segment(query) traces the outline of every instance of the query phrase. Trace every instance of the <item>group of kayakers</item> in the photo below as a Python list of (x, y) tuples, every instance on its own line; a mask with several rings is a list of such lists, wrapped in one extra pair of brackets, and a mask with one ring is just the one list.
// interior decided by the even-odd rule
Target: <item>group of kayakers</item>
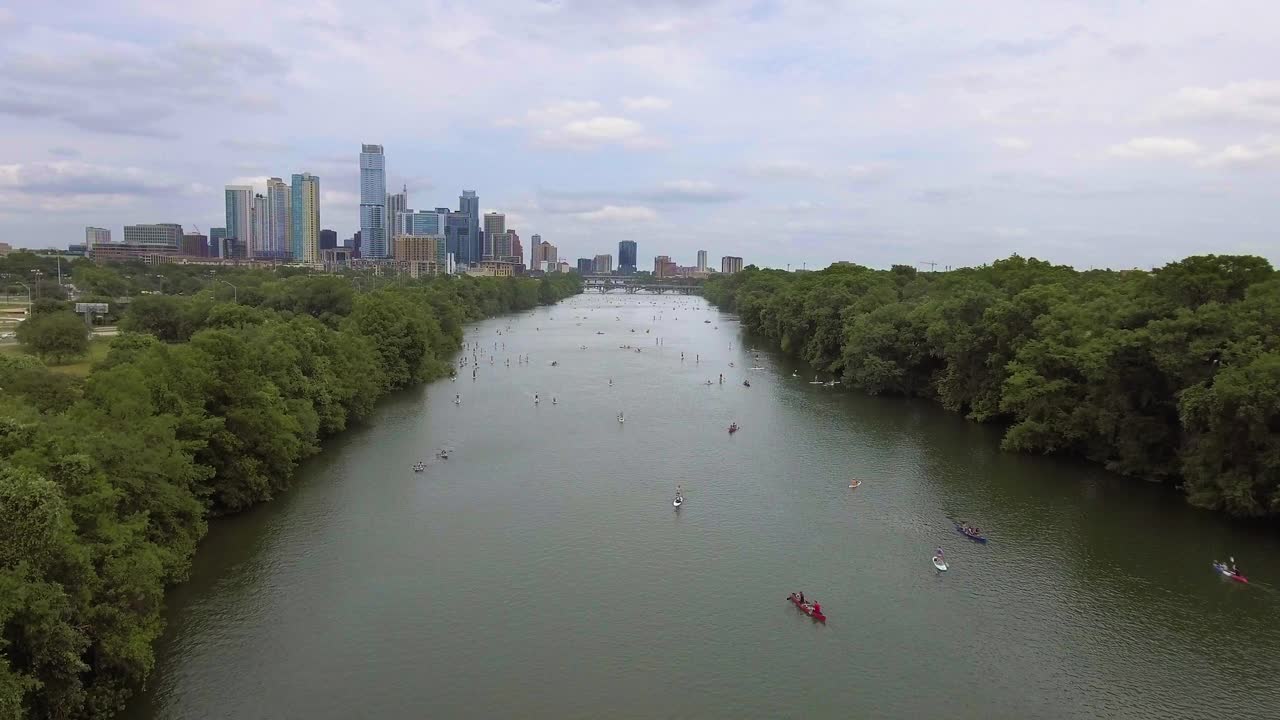
[(810, 602), (806, 600), (803, 592), (793, 593), (789, 596), (801, 609), (808, 613), (816, 615), (822, 615), (821, 606), (817, 601)]
[(959, 525), (959, 530), (963, 533), (971, 537), (982, 537), (982, 530), (965, 522)]

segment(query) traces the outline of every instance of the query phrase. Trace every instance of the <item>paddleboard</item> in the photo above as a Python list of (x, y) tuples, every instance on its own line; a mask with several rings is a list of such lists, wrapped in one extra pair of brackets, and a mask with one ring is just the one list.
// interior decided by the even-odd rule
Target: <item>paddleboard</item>
[(948, 567), (945, 561), (936, 557), (932, 559), (934, 567), (939, 571), (947, 571)]
[(680, 508), (683, 503), (683, 498), (677, 498), (673, 500), (673, 507), (677, 509)]

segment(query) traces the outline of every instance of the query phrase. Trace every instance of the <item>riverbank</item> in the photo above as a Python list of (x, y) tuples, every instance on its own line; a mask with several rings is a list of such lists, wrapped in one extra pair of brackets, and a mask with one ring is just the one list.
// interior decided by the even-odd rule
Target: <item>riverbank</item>
[(817, 273), (748, 270), (708, 281), (703, 293), (719, 307), (739, 314), (743, 324), (847, 387), (870, 393), (928, 398), (977, 422), (1007, 424), (1001, 447), (1016, 452), (1080, 456), (1117, 473), (1179, 487), (1189, 503), (1237, 517), (1274, 522), (1280, 518), (1280, 483), (1276, 479), (1280, 437), (1270, 430), (1280, 422), (1280, 409), (1271, 400), (1280, 390), (1280, 280), (1265, 259), (1245, 256), (1196, 256), (1151, 272), (1085, 272), (1015, 256), (984, 267), (926, 274), (905, 265), (882, 271), (840, 263)]
[(122, 335), (83, 382), (51, 382), (36, 368), (0, 362), (0, 421), (0, 598), (0, 626), (11, 641), (0, 649), (0, 708), (20, 716), (103, 717), (113, 714), (153, 668), (152, 644), (162, 629), (163, 588), (186, 579), (192, 557), (212, 515), (235, 513), (286, 491), (298, 464), (351, 422), (369, 416), (379, 397), (447, 374), (467, 323), (488, 316), (557, 301), (580, 290), (573, 276), (543, 280), (441, 279), (357, 293), (345, 279), (319, 276), (276, 277), (264, 272), (237, 279), (240, 302), (218, 302), (210, 291), (194, 297), (148, 296), (137, 298), (121, 322)]

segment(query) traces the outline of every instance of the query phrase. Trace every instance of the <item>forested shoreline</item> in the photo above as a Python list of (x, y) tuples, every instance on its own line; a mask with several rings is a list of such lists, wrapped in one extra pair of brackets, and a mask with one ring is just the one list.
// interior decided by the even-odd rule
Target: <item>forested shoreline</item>
[(928, 397), (974, 421), (1006, 424), (1002, 447), (1008, 451), (1069, 454), (1095, 461), (1118, 473), (1180, 487), (1191, 504), (1241, 518), (1280, 519), (1280, 278), (1266, 260), (1251, 256), (1194, 256), (1152, 271), (1082, 271), (1016, 256), (981, 267), (927, 274), (905, 265), (882, 271), (842, 262), (817, 273), (754, 269), (709, 280), (703, 289), (710, 302), (739, 315), (743, 326), (865, 393)]
[[(183, 294), (147, 294), (133, 298), (105, 357), (82, 379), (52, 372), (33, 356), (0, 353), (0, 719), (110, 717), (146, 678), (154, 665), (153, 644), (161, 632), (164, 588), (184, 580), (209, 517), (250, 508), (285, 491), (300, 461), (318, 452), (324, 439), (367, 417), (385, 394), (448, 374), (468, 321), (556, 302), (581, 290), (577, 275), (552, 275), (544, 279), (446, 278), (406, 282), (303, 274), (285, 277), (268, 271), (238, 271), (230, 280), (186, 277), (182, 269), (146, 268), (146, 279), (183, 277), (166, 290)], [(82, 284), (125, 282), (115, 271), (84, 266)], [(37, 313), (70, 315), (70, 310), (55, 300), (37, 304)]]

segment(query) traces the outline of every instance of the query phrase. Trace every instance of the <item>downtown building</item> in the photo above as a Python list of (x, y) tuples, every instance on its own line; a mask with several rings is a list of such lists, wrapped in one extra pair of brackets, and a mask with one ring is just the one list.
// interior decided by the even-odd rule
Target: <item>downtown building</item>
[(634, 241), (620, 241), (618, 245), (618, 267), (619, 273), (625, 275), (634, 274), (637, 270), (637, 243)]
[(226, 185), (225, 190), (225, 224), (228, 254), (222, 257), (248, 257), (253, 245), (253, 187), (245, 185)]
[(309, 173), (292, 174), (290, 209), (292, 217), (291, 224), (292, 235), (290, 252), (293, 262), (314, 265), (320, 263), (319, 242), (320, 223), (319, 216), (320, 195), (319, 178)]
[(85, 244), (86, 250), (92, 249), (96, 244), (106, 244), (111, 242), (111, 233), (109, 229), (91, 227), (86, 227), (85, 236)]
[(288, 258), (292, 256), (292, 212), (291, 207), (292, 193), (290, 185), (283, 182), (282, 178), (272, 177), (267, 180), (267, 201), (269, 208), (267, 234), (267, 239), (263, 246), (265, 254), (271, 257)]
[(388, 242), (386, 205), (387, 201), (385, 167), (385, 158), (382, 145), (363, 144), (359, 157), (360, 189), (359, 224), (364, 247), (362, 257), (373, 259), (387, 258), (390, 254)]
[(612, 274), (613, 270), (613, 257), (609, 254), (597, 254), (593, 260), (593, 269), (596, 274)]
[(593, 258), (578, 258), (576, 262), (576, 270), (578, 274), (584, 276), (593, 274), (594, 262)]
[(558, 248), (554, 245), (541, 239), (540, 235), (533, 235), (532, 261), (529, 269), (533, 271), (550, 272), (559, 272)]
[(466, 227), (465, 238), (458, 238), (459, 246), (455, 256), (460, 264), (472, 265), (480, 262), (483, 258), (483, 247), (480, 224), (481, 220), (478, 196), (475, 191), (463, 190), (459, 198), (459, 211), (466, 219)]
[(704, 273), (708, 271), (708, 267), (707, 263), (708, 259), (708, 255), (706, 250), (697, 250), (697, 263), (696, 267), (698, 271)]
[(679, 273), (679, 266), (666, 255), (655, 256), (653, 274), (656, 279), (663, 279), (677, 277)]
[(730, 274), (742, 271), (743, 267), (743, 258), (734, 256), (723, 256), (721, 260), (721, 273), (726, 274)]
[(506, 238), (505, 214), (496, 212), (484, 213), (484, 236), (482, 256), (482, 260), (491, 260), (510, 255), (509, 248), (505, 253), (500, 245)]

